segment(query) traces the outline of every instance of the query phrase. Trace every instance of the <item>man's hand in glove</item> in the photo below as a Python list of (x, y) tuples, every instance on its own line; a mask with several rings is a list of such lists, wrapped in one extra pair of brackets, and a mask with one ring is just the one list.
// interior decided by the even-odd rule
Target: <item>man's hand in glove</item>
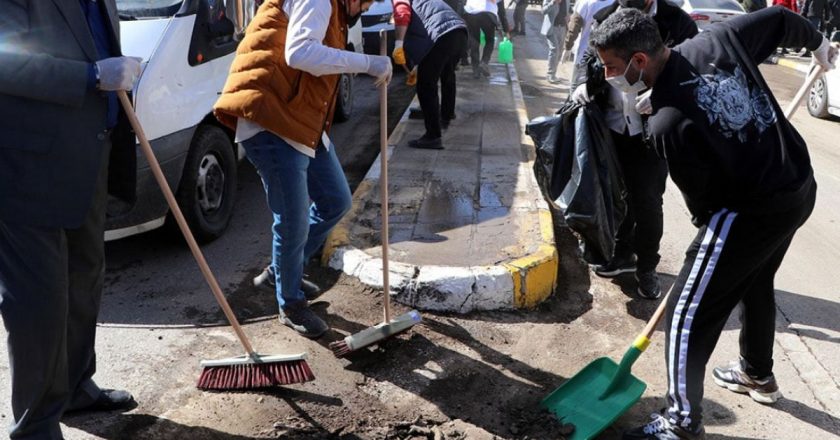
[(650, 89), (645, 92), (637, 96), (636, 99), (635, 109), (639, 114), (648, 115), (652, 113), (652, 106), (650, 100), (652, 89)]
[(122, 56), (118, 57), (107, 58), (96, 62), (95, 67), (98, 72), (98, 88), (103, 91), (112, 91), (121, 90), (130, 91), (141, 72), (141, 64), (142, 58)]
[(368, 69), (366, 73), (376, 78), (375, 85), (378, 86), (385, 84), (386, 85), (390, 82), (392, 75), (392, 70), (391, 59), (386, 56), (372, 56), (368, 56)]
[(826, 71), (831, 70), (835, 67), (835, 63), (838, 55), (838, 50), (837, 46), (832, 44), (824, 37), (821, 44), (813, 53), (813, 60)]
[(395, 40), (395, 47), (392, 53), (392, 57), (395, 63), (399, 65), (406, 65), (406, 60), (405, 55), (403, 47), (403, 40)]
[(573, 92), (571, 96), (572, 101), (582, 105), (588, 104), (592, 100), (588, 94), (587, 88), (585, 83), (579, 85)]

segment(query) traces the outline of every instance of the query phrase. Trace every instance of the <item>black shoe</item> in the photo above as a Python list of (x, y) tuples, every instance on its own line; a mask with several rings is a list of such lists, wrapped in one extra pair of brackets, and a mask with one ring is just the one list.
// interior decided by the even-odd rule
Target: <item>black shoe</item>
[(442, 141), (440, 137), (434, 138), (428, 137), (424, 135), (419, 138), (414, 140), (409, 141), (408, 146), (412, 148), (427, 149), (443, 149)]
[(609, 278), (614, 277), (623, 273), (636, 272), (636, 259), (635, 255), (631, 254), (628, 256), (616, 256), (606, 264), (597, 266), (595, 270), (596, 275)]
[(409, 110), (409, 119), (413, 119), (418, 120), (424, 119), (424, 115), (422, 109), (419, 107), (410, 107)]
[(472, 69), (472, 75), (474, 79), (479, 79), (482, 77), (482, 73), (480, 68), (477, 66), (473, 66)]
[(623, 435), (623, 440), (701, 440), (705, 439), (705, 431), (703, 427), (699, 426), (693, 429), (685, 428), (671, 422), (668, 418), (656, 413), (651, 414), (652, 421), (647, 424), (626, 432)]
[(714, 380), (717, 385), (734, 392), (749, 394), (754, 401), (765, 404), (773, 404), (782, 396), (777, 383), (773, 374), (763, 378), (756, 378), (749, 375), (743, 371), (740, 362), (736, 361), (724, 367), (718, 367), (714, 368), (713, 373)]
[(441, 128), (445, 130), (448, 129), (450, 124), (452, 120), (456, 119), (456, 118), (455, 114), (450, 117), (446, 118), (441, 118)]
[(312, 339), (317, 339), (329, 330), (327, 323), (313, 312), (308, 305), (303, 304), (283, 309), (279, 314), (279, 319), (281, 323), (291, 328), (303, 336)]
[(483, 63), (480, 65), (480, 69), (481, 75), (483, 75), (485, 77), (489, 77), (490, 75), (490, 71), (489, 66), (487, 63)]
[(655, 271), (650, 271), (636, 274), (636, 279), (638, 283), (637, 293), (642, 297), (648, 299), (658, 299), (662, 294), (658, 276)]
[(137, 404), (133, 397), (129, 392), (122, 390), (102, 389), (100, 394), (96, 401), (85, 407), (69, 409), (66, 413), (85, 412), (104, 411), (125, 410), (135, 408)]
[[(276, 293), (276, 285), (274, 273), (271, 266), (267, 266), (257, 277), (253, 278), (253, 285), (258, 288), (267, 292), (272, 293)], [(314, 283), (305, 279), (301, 279), (301, 290), (304, 294), (305, 298), (309, 301), (315, 300), (323, 294), (323, 291)]]

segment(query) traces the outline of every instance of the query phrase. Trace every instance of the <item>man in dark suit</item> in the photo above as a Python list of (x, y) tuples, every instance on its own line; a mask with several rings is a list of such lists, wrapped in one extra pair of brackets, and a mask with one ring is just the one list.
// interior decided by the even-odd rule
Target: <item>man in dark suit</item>
[(59, 420), (64, 412), (78, 410), (111, 410), (133, 405), (132, 395), (124, 391), (100, 389), (92, 379), (95, 369), (94, 339), (104, 274), (103, 232), (108, 191), (127, 201), (133, 201), (136, 166), (135, 139), (125, 125), (114, 90), (130, 90), (140, 72), (139, 59), (120, 56), (118, 16), (114, 0), (0, 0), (0, 195), (0, 310), (8, 335), (8, 347), (12, 384), (13, 421), (8, 435), (14, 439), (61, 439)]

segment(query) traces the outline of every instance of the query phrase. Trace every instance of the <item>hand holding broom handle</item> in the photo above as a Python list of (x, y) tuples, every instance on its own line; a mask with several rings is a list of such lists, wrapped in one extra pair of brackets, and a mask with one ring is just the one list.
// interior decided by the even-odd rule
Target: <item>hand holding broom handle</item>
[[(387, 122), (388, 112), (387, 103), (388, 83), (383, 83), (380, 87), (380, 160), (381, 167), (380, 174), (381, 209), (381, 233), (382, 265), (384, 301), (384, 322), (388, 324), (391, 320), (390, 289), (389, 280), (389, 227), (388, 184), (388, 172), (387, 168), (388, 158), (388, 143)], [(380, 31), (380, 54), (387, 57), (387, 35), (384, 29)]]
[(130, 101), (125, 91), (120, 90), (117, 93), (123, 108), (140, 143), (141, 150), (147, 160), (155, 178), (162, 191), (172, 213), (199, 266), (202, 273), (212, 292), (246, 351), (249, 357), (256, 359), (257, 356), (237, 319), (223, 294), (218, 282), (212, 273), (178, 205), (170, 187), (167, 182)]
[(799, 107), (801, 102), (814, 83), (825, 71), (823, 67), (815, 64), (812, 67), (811, 71), (807, 77), (805, 82), (797, 92), (795, 96), (784, 112), (785, 118), (789, 120)]

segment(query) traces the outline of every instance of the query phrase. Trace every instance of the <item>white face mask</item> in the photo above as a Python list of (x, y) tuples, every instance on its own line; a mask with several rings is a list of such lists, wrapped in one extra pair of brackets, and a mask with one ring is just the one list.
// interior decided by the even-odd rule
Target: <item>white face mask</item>
[(632, 62), (632, 58), (622, 75), (606, 78), (606, 80), (610, 85), (626, 94), (635, 94), (647, 87), (642, 80), (643, 76), (643, 69), (640, 72), (638, 81), (633, 84), (630, 84), (626, 77), (626, 75)]

